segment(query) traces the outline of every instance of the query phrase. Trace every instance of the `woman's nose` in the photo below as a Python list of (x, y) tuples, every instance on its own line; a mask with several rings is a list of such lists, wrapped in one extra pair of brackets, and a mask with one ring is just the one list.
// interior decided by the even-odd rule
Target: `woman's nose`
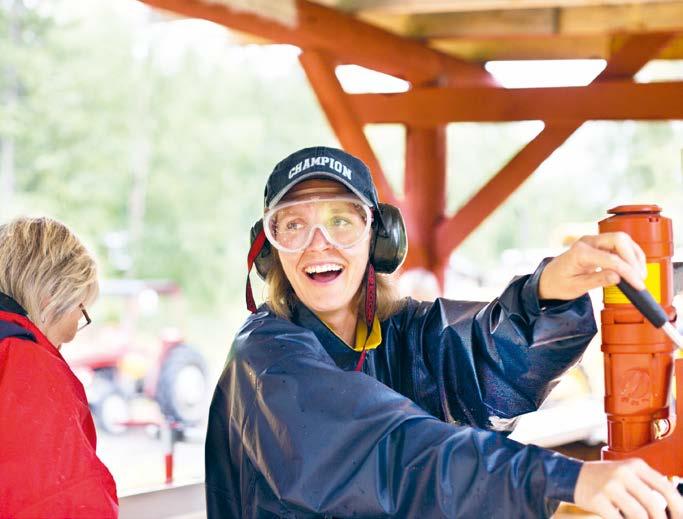
[(313, 235), (310, 243), (307, 249), (318, 250), (324, 250), (331, 246), (331, 245), (327, 240), (319, 227), (316, 227), (313, 231)]

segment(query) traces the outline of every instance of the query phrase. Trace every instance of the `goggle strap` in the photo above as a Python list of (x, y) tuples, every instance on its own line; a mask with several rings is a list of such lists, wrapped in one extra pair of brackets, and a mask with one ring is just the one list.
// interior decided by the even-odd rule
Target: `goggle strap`
[[(367, 338), (369, 338), (374, 321), (376, 310), (376, 276), (373, 264), (369, 263), (367, 267), (365, 293), (366, 294), (364, 307), (365, 313), (365, 320), (367, 331)], [(355, 371), (360, 371), (363, 365), (367, 352), (366, 348), (367, 340), (365, 345), (364, 345), (358, 362), (355, 368)]]
[(250, 273), (257, 257), (260, 253), (266, 241), (266, 237), (262, 227), (250, 248), (248, 255), (248, 268), (246, 286), (246, 303), (248, 310), (252, 313), (256, 313), (257, 310), (250, 282)]

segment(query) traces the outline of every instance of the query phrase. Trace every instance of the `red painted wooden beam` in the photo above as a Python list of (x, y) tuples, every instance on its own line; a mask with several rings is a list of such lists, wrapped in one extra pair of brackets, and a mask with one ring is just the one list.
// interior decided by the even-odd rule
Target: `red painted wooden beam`
[(430, 128), (415, 128), (408, 126), (406, 130), (406, 158), (404, 184), (405, 195), (402, 210), (409, 238), (409, 251), (403, 269), (409, 269), (419, 267), (433, 271), (443, 283), (443, 269), (439, 268), (437, 250), (434, 241), (434, 233), (444, 213), (446, 204), (446, 126)]
[(494, 80), (480, 65), (467, 62), (428, 47), (419, 41), (397, 35), (364, 22), (340, 11), (304, 0), (296, 0), (298, 15), (296, 25), (291, 27), (278, 21), (223, 5), (205, 3), (199, 0), (142, 0), (145, 4), (191, 17), (205, 19), (233, 29), (257, 35), (277, 43), (286, 43), (305, 48), (322, 50), (336, 56), (343, 62), (354, 63), (417, 83), (432, 81), (443, 76), (449, 79), (449, 84), (495, 84)]
[(546, 128), (530, 142), (504, 166), (502, 170), (495, 176), (465, 204), (458, 211), (455, 215), (441, 224), (436, 232), (436, 241), (440, 260), (445, 263), (453, 250), (459, 245), (534, 172), (537, 167), (571, 136), (577, 128), (576, 124), (561, 125), (556, 124)]
[(387, 181), (380, 164), (363, 130), (363, 125), (358, 119), (349, 103), (349, 95), (344, 92), (335, 74), (335, 64), (332, 59), (319, 52), (313, 51), (304, 51), (300, 57), (300, 61), (323, 110), (343, 148), (360, 158), (368, 165), (373, 176), (381, 201), (395, 205), (397, 201), (393, 192)]
[(626, 40), (622, 47), (615, 52), (609, 60), (605, 69), (593, 82), (623, 78), (630, 78), (634, 75), (646, 64), (651, 60), (658, 56), (663, 49), (675, 38), (681, 36), (681, 32), (652, 32), (633, 36)]
[(352, 109), (362, 117), (364, 123), (402, 123), (422, 127), (427, 127), (454, 122), (499, 122), (528, 120), (561, 121), (610, 120), (660, 120), (683, 119), (683, 82), (666, 82), (642, 84), (622, 80), (598, 83), (584, 87), (538, 88), (505, 89), (484, 87), (438, 88), (415, 89), (402, 94), (360, 94), (351, 96)]
[[(441, 263), (445, 264), (452, 251), (466, 239), (477, 226), (481, 223), (498, 207), (577, 129), (581, 126), (582, 122), (565, 124), (561, 123), (548, 124), (540, 134), (528, 144), (467, 202), (458, 211), (455, 215), (441, 223), (436, 231), (438, 254)], [(630, 38), (613, 56), (605, 69), (595, 81), (632, 76), (667, 45), (676, 34), (672, 33), (659, 34), (653, 33)]]

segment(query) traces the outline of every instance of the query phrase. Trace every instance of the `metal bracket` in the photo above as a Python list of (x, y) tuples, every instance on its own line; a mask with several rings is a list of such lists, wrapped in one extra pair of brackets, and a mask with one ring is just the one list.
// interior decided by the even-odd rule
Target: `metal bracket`
[(673, 262), (673, 277), (674, 295), (678, 294), (679, 292), (683, 291), (683, 262)]

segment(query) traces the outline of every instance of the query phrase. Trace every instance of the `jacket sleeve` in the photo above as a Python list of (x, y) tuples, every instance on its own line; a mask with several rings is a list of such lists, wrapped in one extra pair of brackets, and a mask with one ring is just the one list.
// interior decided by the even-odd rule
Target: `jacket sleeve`
[(537, 409), (565, 371), (578, 361), (597, 330), (589, 295), (570, 301), (547, 301), (542, 308), (538, 298), (538, 282), (547, 259), (532, 275), (516, 278), (497, 299), (486, 305), (440, 299), (432, 303), (418, 305), (406, 321), (405, 346), (411, 357), (411, 375), (404, 393), (433, 414), (446, 421), (466, 423), (499, 431), (510, 431), (517, 416)]
[[(340, 517), (547, 517), (558, 499), (571, 500), (580, 462), (534, 446), (523, 446), (496, 433), (442, 422), (423, 410), (410, 400), (363, 373), (342, 371), (325, 353), (312, 332), (296, 327), (288, 332), (255, 326), (248, 339), (252, 350), (263, 352), (287, 352), (263, 370), (253, 357), (236, 354), (221, 378), (214, 401), (230, 407), (230, 413), (212, 406), (213, 419), (223, 422), (217, 430), (231, 430), (230, 449), (239, 443), (244, 454), (266, 481), (273, 494), (287, 509), (288, 517), (307, 517), (312, 514)], [(214, 509), (221, 496), (221, 482), (209, 475), (214, 473), (210, 468), (207, 472), (207, 493)]]
[(62, 359), (43, 351), (34, 344), (20, 339), (0, 342), (0, 414), (3, 418), (3, 427), (0, 433), (0, 516), (22, 518), (60, 517), (81, 518), (115, 518), (119, 514), (115, 484), (108, 470), (96, 456), (94, 428), (84, 393), (78, 394), (78, 382)]

